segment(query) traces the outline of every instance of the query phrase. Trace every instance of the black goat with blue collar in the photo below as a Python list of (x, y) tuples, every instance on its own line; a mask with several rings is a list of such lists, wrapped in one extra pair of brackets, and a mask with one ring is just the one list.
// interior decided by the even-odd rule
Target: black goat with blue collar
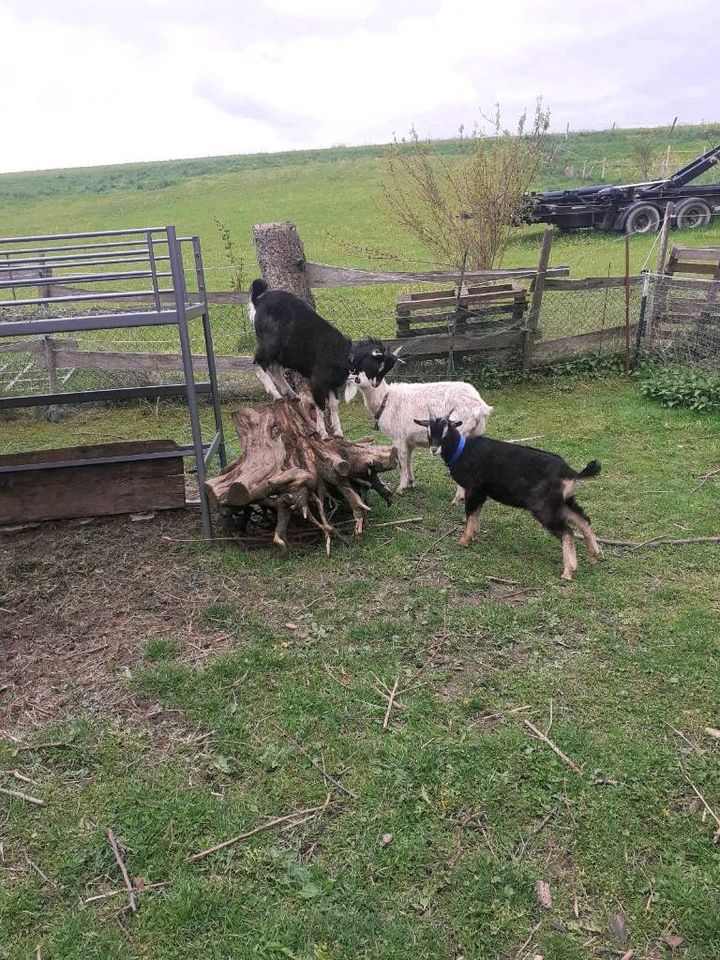
[(264, 280), (256, 279), (251, 284), (249, 311), (257, 339), (254, 367), (259, 380), (273, 398), (295, 398), (296, 394), (284, 375), (284, 369), (293, 370), (308, 379), (317, 412), (317, 426), (321, 436), (326, 436), (323, 413), (329, 401), (333, 430), (336, 436), (343, 436), (338, 411), (338, 393), (350, 375), (363, 373), (377, 387), (399, 359), (378, 339), (367, 339), (354, 343), (297, 296), (287, 291), (270, 290)]
[(534, 448), (483, 437), (463, 437), (457, 429), (462, 422), (450, 420), (451, 413), (446, 416), (414, 421), (427, 428), (431, 454), (442, 456), (454, 481), (465, 490), (466, 527), (458, 543), (468, 547), (476, 532), (480, 510), (488, 498), (510, 506), (527, 510), (552, 534), (561, 541), (563, 553), (563, 578), (570, 580), (577, 567), (577, 562), (572, 525), (576, 526), (584, 538), (590, 562), (595, 562), (600, 550), (588, 517), (574, 497), (574, 489), (577, 482), (597, 475), (600, 471), (600, 462), (593, 460), (580, 472), (575, 471), (558, 455)]

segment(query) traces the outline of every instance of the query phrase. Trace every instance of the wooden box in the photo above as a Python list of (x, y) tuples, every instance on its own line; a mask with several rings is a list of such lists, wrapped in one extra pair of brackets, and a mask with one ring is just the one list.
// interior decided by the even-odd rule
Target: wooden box
[[(72, 461), (72, 465), (59, 467), (47, 466), (10, 472), (0, 472), (0, 525), (48, 520), (110, 515), (185, 507), (185, 488), (183, 462), (177, 444), (169, 440), (154, 440), (113, 443), (38, 451), (0, 456), (0, 468), (17, 465)], [(82, 462), (98, 458), (125, 458), (149, 453), (170, 453), (168, 457), (143, 460), (118, 459), (113, 462), (96, 464)]]

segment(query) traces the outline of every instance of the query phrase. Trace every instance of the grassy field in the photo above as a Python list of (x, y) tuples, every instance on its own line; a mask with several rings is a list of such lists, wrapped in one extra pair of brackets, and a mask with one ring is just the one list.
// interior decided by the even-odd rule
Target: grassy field
[[(5, 622), (0, 753), (0, 785), (46, 800), (43, 807), (1, 794), (0, 957), (63, 960), (261, 958), (265, 960), (511, 960), (540, 954), (548, 960), (585, 960), (634, 952), (636, 960), (669, 958), (672, 936), (683, 938), (675, 955), (703, 960), (720, 954), (719, 869), (713, 816), (705, 815), (691, 784), (720, 812), (720, 744), (702, 731), (720, 725), (718, 549), (711, 546), (607, 552), (598, 567), (583, 562), (572, 585), (561, 582), (559, 547), (528, 515), (489, 503), (482, 515), (478, 540), (467, 553), (455, 545), (460, 514), (449, 506), (453, 488), (442, 467), (422, 452), (416, 456), (419, 488), (389, 508), (376, 502), (367, 535), (336, 544), (329, 559), (321, 548), (298, 548), (288, 557), (180, 542), (199, 536), (195, 517), (179, 514), (140, 524), (123, 519), (49, 526), (6, 535), (0, 555), (0, 591)], [(641, 398), (631, 381), (555, 379), (482, 392), (496, 407), (489, 433), (503, 437), (534, 437), (578, 466), (597, 456), (604, 470), (580, 495), (600, 536), (637, 540), (717, 534), (717, 478), (700, 479), (717, 465), (718, 417), (663, 409)], [(0, 423), (0, 450), (114, 436), (180, 436), (183, 414), (171, 406), (92, 413), (57, 424)], [(126, 912), (122, 880), (107, 840), (108, 827), (120, 838), (130, 875), (145, 886), (136, 914)], [(196, 862), (187, 860), (196, 852), (261, 826), (268, 828)], [(368, 433), (368, 416), (355, 405), (343, 411), (354, 437)], [(527, 718), (583, 770), (578, 774), (529, 731)], [(544, 912), (534, 901), (536, 880), (549, 882), (553, 909)], [(397, 679), (399, 703), (382, 731), (388, 693)], [(270, 819), (324, 805), (328, 805), (269, 827)], [(422, 519), (396, 528), (376, 524), (414, 516)]]
[[(381, 197), (385, 147), (373, 146), (276, 154), (226, 157), (47, 172), (0, 175), (0, 234), (13, 235), (174, 223), (184, 232), (200, 234), (212, 289), (227, 289), (229, 272), (215, 218), (226, 224), (247, 264), (247, 280), (256, 271), (250, 233), (255, 222), (289, 219), (297, 223), (310, 260), (365, 267), (374, 263), (363, 255), (363, 248), (378, 249), (400, 259), (410, 268), (419, 268), (428, 257), (412, 238), (402, 234), (390, 219)], [(671, 146), (671, 169), (677, 168), (720, 140), (720, 126), (678, 127), (670, 138), (665, 130), (586, 131), (550, 139), (551, 158), (535, 187), (541, 189), (600, 182), (601, 163), (606, 158), (605, 182), (629, 182), (643, 176), (633, 152), (638, 141), (651, 141), (657, 164)], [(553, 263), (572, 263), (574, 276), (620, 273), (624, 267), (622, 244), (605, 235), (577, 233), (558, 237), (553, 253)], [(506, 256), (507, 265), (535, 265), (542, 227), (522, 230)], [(640, 236), (632, 243), (633, 270), (639, 270), (654, 238)], [(447, 141), (441, 146), (449, 155), (458, 150), (458, 141)], [(720, 228), (715, 225), (708, 235), (717, 243)], [(586, 180), (581, 179), (582, 166), (587, 162)]]

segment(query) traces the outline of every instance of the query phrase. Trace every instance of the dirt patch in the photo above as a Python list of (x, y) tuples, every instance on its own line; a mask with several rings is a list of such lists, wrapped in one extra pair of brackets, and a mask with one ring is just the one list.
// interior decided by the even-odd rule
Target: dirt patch
[(199, 618), (199, 614), (208, 604), (235, 600), (219, 573), (189, 550), (162, 539), (200, 537), (199, 517), (191, 511), (166, 511), (149, 521), (133, 522), (127, 517), (100, 519), (83, 524), (51, 523), (0, 536), (0, 718), (3, 728), (25, 728), (68, 719), (80, 706), (123, 712), (134, 707), (124, 682), (145, 654), (149, 640), (168, 639), (178, 646), (177, 659), (200, 664), (209, 653), (229, 645), (232, 639), (225, 628)]

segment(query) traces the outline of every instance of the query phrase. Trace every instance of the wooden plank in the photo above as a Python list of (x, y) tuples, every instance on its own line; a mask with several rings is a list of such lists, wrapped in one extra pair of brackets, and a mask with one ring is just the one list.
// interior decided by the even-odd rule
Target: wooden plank
[(556, 360), (593, 352), (608, 347), (619, 350), (625, 335), (625, 324), (599, 331), (594, 331), (552, 341), (535, 341), (532, 362), (533, 367), (544, 365)]
[[(312, 287), (344, 287), (380, 283), (441, 282), (458, 280), (459, 271), (400, 272), (385, 272), (341, 267), (310, 262), (305, 265), (308, 279)], [(473, 271), (465, 273), (465, 282), (488, 280), (522, 278), (532, 278), (536, 272), (534, 268), (510, 268), (502, 270), (491, 270)], [(548, 269), (548, 275), (557, 276), (569, 276), (569, 267), (562, 266)]]
[[(579, 279), (557, 279), (548, 277), (545, 282), (545, 291), (578, 291), (608, 288), (623, 288), (625, 284), (625, 276), (616, 277), (595, 277)], [(643, 281), (642, 276), (632, 276), (630, 280), (632, 286), (641, 285)]]
[[(0, 524), (110, 515), (185, 507), (185, 486), (182, 456), (165, 459), (31, 470), (0, 475)], [(0, 466), (134, 454), (179, 449), (172, 441), (161, 440), (99, 445), (30, 452), (0, 457)]]
[(695, 263), (690, 263), (683, 261), (672, 264), (672, 275), (683, 274), (706, 275), (710, 277), (714, 277), (716, 266), (712, 263), (701, 262)]
[[(519, 292), (507, 291), (489, 292), (461, 296), (459, 300), (460, 306), (471, 309), (475, 307), (482, 307), (487, 304), (491, 305), (496, 303), (513, 305), (517, 299), (522, 299), (523, 295)], [(398, 301), (397, 311), (399, 315), (404, 316), (419, 310), (455, 308), (456, 298), (436, 295), (423, 300), (413, 301), (404, 300)]]
[(720, 247), (716, 246), (696, 247), (687, 247), (673, 246), (672, 251), (674, 256), (681, 260), (690, 260), (709, 261), (715, 263), (720, 261)]

